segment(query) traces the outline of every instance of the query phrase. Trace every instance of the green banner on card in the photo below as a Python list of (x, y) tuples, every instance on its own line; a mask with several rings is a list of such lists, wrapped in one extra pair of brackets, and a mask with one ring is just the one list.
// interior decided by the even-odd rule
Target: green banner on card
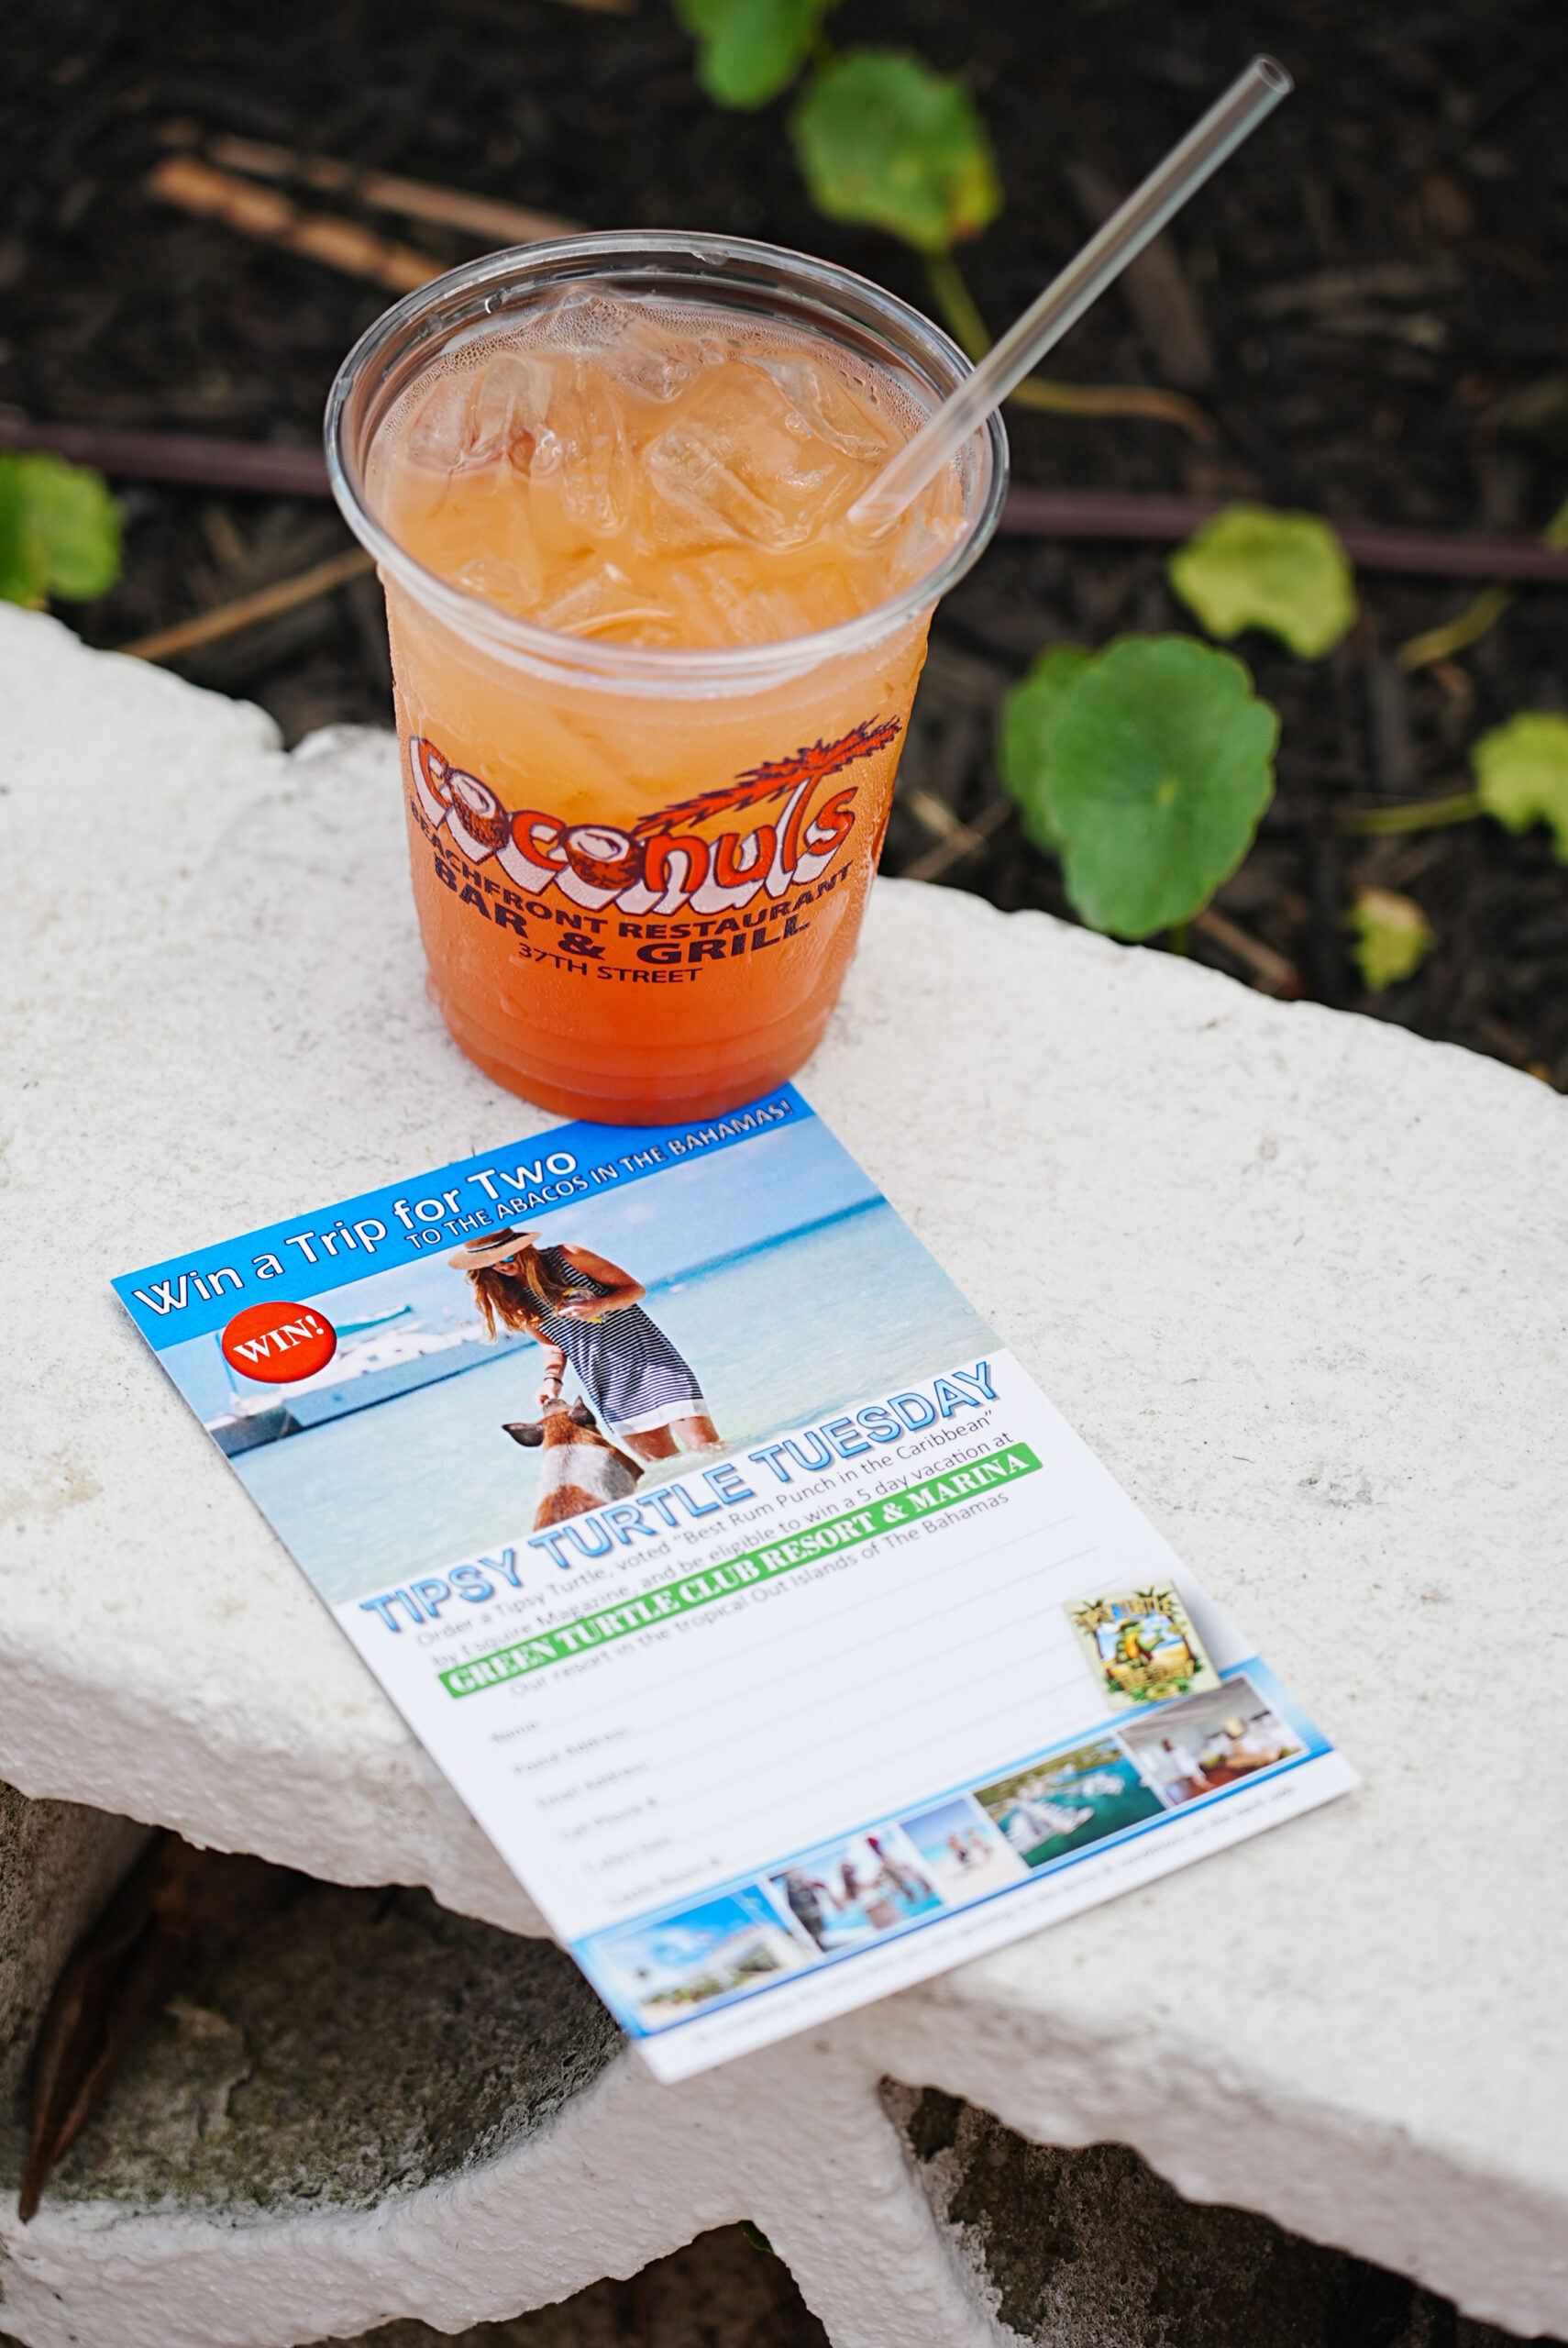
[(1043, 1463), (1030, 1446), (1021, 1443), (875, 1500), (867, 1505), (645, 1593), (443, 1671), (439, 1680), (452, 1697), (462, 1697), (526, 1675), (711, 1604), (759, 1583), (907, 1526), (1039, 1470)]

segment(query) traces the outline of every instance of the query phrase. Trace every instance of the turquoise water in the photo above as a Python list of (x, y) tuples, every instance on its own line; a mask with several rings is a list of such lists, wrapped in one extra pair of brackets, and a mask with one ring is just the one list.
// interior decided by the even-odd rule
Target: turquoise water
[[(744, 1448), (783, 1427), (827, 1416), (844, 1405), (896, 1390), (992, 1348), (993, 1335), (889, 1206), (880, 1202), (653, 1290), (646, 1308), (696, 1369), (725, 1446)], [(531, 1346), (415, 1391), (236, 1458), (234, 1467), (324, 1598), (336, 1603), (445, 1565), (532, 1530), (540, 1458), (501, 1433), (502, 1421), (537, 1416), (538, 1351)]]

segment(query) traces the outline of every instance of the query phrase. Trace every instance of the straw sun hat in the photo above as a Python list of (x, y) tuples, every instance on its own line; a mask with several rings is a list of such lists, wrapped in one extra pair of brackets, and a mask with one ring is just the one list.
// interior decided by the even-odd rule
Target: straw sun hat
[(447, 1259), (452, 1268), (467, 1271), (480, 1269), (494, 1264), (515, 1253), (521, 1246), (537, 1245), (539, 1235), (534, 1231), (517, 1228), (507, 1228), (487, 1237), (468, 1243), (455, 1250)]

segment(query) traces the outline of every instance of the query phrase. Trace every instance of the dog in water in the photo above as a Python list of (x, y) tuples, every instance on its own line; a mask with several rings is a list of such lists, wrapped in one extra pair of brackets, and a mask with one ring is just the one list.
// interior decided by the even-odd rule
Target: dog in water
[(543, 1448), (539, 1497), (533, 1526), (537, 1532), (630, 1494), (644, 1473), (642, 1468), (602, 1435), (590, 1409), (580, 1399), (569, 1407), (558, 1398), (544, 1407), (540, 1422), (504, 1423), (504, 1431), (524, 1446)]

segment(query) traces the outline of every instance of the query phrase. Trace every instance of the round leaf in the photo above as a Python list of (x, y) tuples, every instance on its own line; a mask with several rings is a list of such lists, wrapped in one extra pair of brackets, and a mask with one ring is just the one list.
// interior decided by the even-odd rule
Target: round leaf
[(984, 122), (962, 82), (937, 74), (913, 55), (863, 48), (845, 53), (815, 77), (794, 110), (791, 128), (812, 200), (829, 216), (881, 227), (927, 253), (942, 253), (984, 227), (1001, 208), (1002, 195)]
[(1334, 648), (1355, 622), (1357, 608), (1352, 568), (1338, 537), (1329, 525), (1312, 515), (1280, 513), (1260, 505), (1235, 503), (1215, 516), (1170, 558), (1166, 571), (1173, 588), (1212, 636), (1228, 640), (1248, 626), (1262, 627), (1283, 640), (1299, 658), (1320, 659)]
[(1376, 993), (1412, 976), (1426, 957), (1433, 942), (1433, 932), (1421, 908), (1410, 898), (1385, 889), (1368, 888), (1359, 892), (1349, 919), (1354, 934), (1354, 956), (1367, 991)]
[(1058, 643), (1038, 656), (1025, 679), (1010, 690), (1003, 703), (998, 749), (999, 770), (1003, 788), (1019, 807), (1022, 830), (1040, 847), (1055, 852), (1061, 844), (1051, 815), (1048, 792), (1050, 753), (1059, 721), (1080, 679), (1093, 664), (1095, 655), (1077, 646)]
[(737, 109), (756, 109), (788, 87), (805, 61), (823, 13), (825, 0), (675, 0), (679, 21), (698, 40), (697, 75), (704, 90), (718, 105)]
[(26, 459), (13, 453), (0, 454), (0, 598), (32, 608), (41, 608), (47, 597), (47, 570), (28, 526), (28, 511), (25, 482)]
[(68, 600), (86, 602), (106, 593), (120, 573), (121, 527), (119, 507), (100, 473), (45, 454), (30, 459), (27, 481), (28, 503), (32, 524), (45, 549), (49, 592)]
[(1240, 661), (1182, 636), (1121, 638), (1096, 659), (1074, 687), (1050, 737), (1047, 797), (1069, 896), (1088, 925), (1129, 939), (1144, 937), (1191, 918), (1242, 860), (1273, 791), (1272, 756), (1279, 735), (1276, 713), (1253, 692), (1250, 673)]
[(51, 593), (69, 600), (89, 600), (105, 593), (118, 576), (120, 560), (120, 518), (118, 507), (101, 475), (50, 454), (0, 455), (0, 592), (9, 600), (39, 607)]
[(1558, 860), (1568, 863), (1568, 719), (1548, 712), (1523, 712), (1478, 739), (1471, 756), (1482, 807), (1507, 828), (1518, 833), (1541, 821), (1552, 831)]

